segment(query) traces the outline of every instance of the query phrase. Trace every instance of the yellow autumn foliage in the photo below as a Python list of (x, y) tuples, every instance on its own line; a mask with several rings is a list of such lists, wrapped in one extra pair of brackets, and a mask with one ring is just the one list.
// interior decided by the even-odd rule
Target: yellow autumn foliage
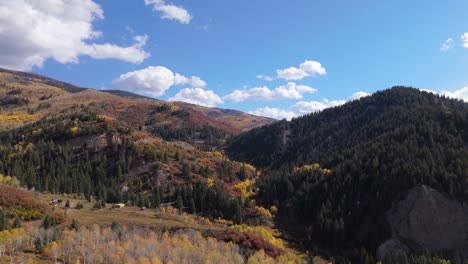
[(261, 250), (257, 252), (250, 257), (249, 258), (247, 262), (249, 264), (272, 264), (276, 263), (275, 260), (266, 255), (264, 251), (262, 250)]
[(284, 249), (285, 247), (282, 240), (276, 237), (275, 236), (275, 230), (272, 229), (268, 227), (262, 226), (237, 225), (234, 225), (230, 227), (237, 231), (241, 232), (245, 232), (252, 233), (259, 236), (265, 240), (266, 241), (279, 248)]
[(70, 127), (70, 131), (72, 134), (76, 134), (79, 130), (80, 129), (76, 126), (71, 128)]
[(243, 200), (244, 200), (254, 195), (255, 194), (255, 190), (253, 187), (255, 183), (255, 179), (247, 179), (247, 180), (240, 182), (234, 185), (234, 186), (240, 193)]
[(32, 135), (40, 135), (43, 131), (43, 129), (42, 128), (38, 128), (38, 129), (32, 131)]
[(20, 181), (15, 177), (9, 176), (5, 176), (1, 174), (0, 175), (0, 183), (3, 184), (11, 186), (16, 187), (20, 186)]
[(276, 206), (273, 205), (271, 206), (269, 211), (273, 214), (274, 214), (274, 215), (278, 213), (278, 210)]
[(233, 221), (228, 220), (220, 218), (218, 218), (213, 221), (216, 223), (218, 223), (226, 225), (233, 225)]
[(273, 216), (271, 212), (267, 209), (263, 207), (260, 206), (256, 206), (257, 211), (263, 216), (268, 218), (271, 219), (273, 218)]
[(20, 249), (23, 245), (27, 239), (27, 235), (24, 229), (22, 228), (15, 228), (17, 229), (6, 230), (0, 231), (0, 257), (4, 255), (7, 251), (11, 254)]
[(14, 112), (16, 113), (12, 113), (0, 114), (0, 123), (12, 123), (16, 124), (18, 123), (22, 123), (26, 121), (32, 120), (35, 117), (32, 115), (27, 114), (29, 113), (23, 112)]
[(207, 180), (207, 184), (208, 188), (212, 188), (210, 187), (214, 186), (215, 182), (215, 180), (211, 178), (208, 178)]
[(304, 172), (311, 171), (318, 171), (323, 174), (330, 174), (331, 172), (331, 170), (329, 169), (321, 168), (319, 164), (317, 163), (313, 163), (315, 164), (307, 164), (301, 167), (295, 167), (293, 171), (294, 171), (294, 173)]
[(245, 169), (246, 171), (253, 174), (255, 173), (256, 169), (253, 165), (246, 163), (244, 163)]
[(225, 159), (226, 158), (224, 154), (220, 151), (213, 151), (212, 154), (214, 158), (223, 159)]
[(97, 118), (103, 120), (114, 120), (114, 118), (110, 116), (102, 114), (98, 115), (97, 114)]
[(82, 263), (135, 263), (148, 264), (171, 263), (244, 263), (244, 259), (240, 253), (239, 247), (234, 244), (203, 237), (200, 232), (191, 230), (183, 231), (172, 233), (165, 232), (161, 234), (145, 230), (129, 229), (125, 226), (121, 227), (121, 235), (109, 228), (102, 228), (98, 226), (88, 228), (83, 226), (79, 228), (79, 231), (73, 230), (65, 230), (58, 238), (56, 242), (51, 242), (46, 248), (45, 253), (50, 257), (56, 260), (63, 260), (67, 263), (72, 259), (78, 259)]

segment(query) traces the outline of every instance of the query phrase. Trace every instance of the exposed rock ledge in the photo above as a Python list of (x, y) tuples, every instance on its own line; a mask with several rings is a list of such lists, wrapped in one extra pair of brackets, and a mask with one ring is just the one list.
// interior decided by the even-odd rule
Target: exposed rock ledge
[(387, 254), (392, 254), (400, 252), (419, 251), (428, 250), (433, 253), (446, 253), (452, 255), (468, 256), (468, 207), (462, 204), (456, 200), (427, 186), (423, 185), (412, 189), (400, 198), (394, 201), (392, 208), (386, 212), (387, 220), (391, 227), (392, 231), (392, 238), (380, 245), (376, 254), (382, 258)]

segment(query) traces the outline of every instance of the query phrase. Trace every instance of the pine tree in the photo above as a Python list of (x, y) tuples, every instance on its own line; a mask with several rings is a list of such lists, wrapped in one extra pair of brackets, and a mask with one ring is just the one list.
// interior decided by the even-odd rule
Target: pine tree
[(177, 198), (176, 207), (178, 210), (179, 214), (182, 214), (183, 208), (183, 204), (182, 195), (181, 197), (180, 192)]
[(56, 225), (55, 219), (52, 216), (48, 215), (46, 215), (43, 221), (42, 226), (43, 227), (45, 228), (43, 229), (50, 229), (48, 228), (52, 227)]
[(247, 177), (245, 165), (245, 164), (244, 162), (239, 172), (238, 173), (238, 178), (239, 180), (244, 181)]
[(137, 206), (141, 208), (142, 206), (143, 208), (145, 204), (144, 201), (145, 200), (144, 197), (142, 193), (141, 192), (138, 196), (137, 202)]
[(117, 180), (120, 181), (121, 181), (123, 177), (122, 170), (120, 164), (120, 162), (117, 167)]
[(153, 194), (153, 202), (152, 207), (155, 208), (159, 208), (161, 202), (160, 199), (160, 191), (159, 187), (156, 187)]
[(190, 166), (186, 163), (184, 163), (182, 171), (182, 175), (184, 179), (187, 183), (192, 183), (192, 176)]
[(192, 198), (190, 200), (190, 202), (191, 212), (193, 213), (197, 213), (196, 212), (195, 200)]
[(1, 208), (0, 210), (0, 231), (1, 231), (9, 229), (9, 225), (8, 220), (3, 210)]
[(14, 222), (13, 224), (13, 228), (20, 228), (22, 225), (21, 219), (18, 217), (16, 217)]
[(234, 217), (233, 217), (236, 223), (241, 224), (242, 224), (243, 220), (242, 204), (242, 200), (240, 198), (236, 200), (238, 201), (234, 201)]
[(78, 230), (79, 228), (78, 221), (77, 223), (76, 219), (73, 219), (71, 224), (70, 227), (71, 229)]

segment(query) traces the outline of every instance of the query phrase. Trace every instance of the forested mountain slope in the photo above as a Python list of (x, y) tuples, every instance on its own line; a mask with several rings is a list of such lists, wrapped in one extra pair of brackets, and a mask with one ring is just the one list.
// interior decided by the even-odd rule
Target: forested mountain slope
[[(23, 186), (53, 193), (73, 193), (96, 197), (106, 202), (122, 202), (154, 208), (163, 202), (173, 203), (179, 198), (189, 212), (198, 212), (208, 216), (229, 218), (241, 223), (242, 209), (237, 197), (240, 192), (233, 186), (241, 180), (245, 180), (245, 175), (254, 175), (254, 169), (228, 159), (221, 153), (212, 150), (220, 145), (229, 137), (245, 129), (241, 122), (231, 124), (220, 109), (212, 110), (221, 112), (215, 119), (195, 109), (209, 110), (199, 107), (189, 107), (182, 103), (160, 101), (120, 91), (109, 91), (105, 92), (82, 88), (34, 74), (1, 69), (0, 77), (0, 174), (16, 176)], [(272, 120), (245, 114), (236, 117), (249, 123), (257, 119), (259, 124)]]
[[(192, 143), (216, 146), (223, 142), (227, 136), (241, 132), (273, 121), (272, 119), (245, 114), (233, 115), (230, 110), (213, 109), (197, 106), (188, 106), (188, 104), (176, 102), (165, 102), (126, 92), (113, 90), (105, 91), (99, 91), (83, 88), (35, 74), (0, 69), (0, 127), (0, 131), (28, 124), (46, 117), (62, 115), (68, 111), (76, 113), (91, 111), (101, 115), (105, 115), (121, 123), (125, 126), (147, 131), (166, 140), (181, 140)], [(215, 111), (220, 113), (216, 116), (204, 114), (210, 111)]]
[(411, 88), (395, 87), (343, 105), (294, 119), (290, 122), (283, 121), (252, 130), (233, 139), (226, 148), (232, 158), (262, 166), (266, 173), (258, 182), (259, 192), (256, 198), (261, 205), (279, 205), (281, 214), (291, 223), (295, 219), (302, 219), (304, 237), (308, 242), (341, 254), (359, 256), (358, 249), (363, 246), (374, 253), (377, 246), (392, 234), (384, 215), (399, 194), (413, 187), (424, 184), (450, 195), (463, 202), (468, 202), (468, 104)]
[[(251, 199), (257, 169), (247, 164), (231, 160), (218, 149), (228, 137), (273, 120), (228, 110), (212, 109), (175, 102), (165, 102), (120, 91), (99, 91), (79, 87), (33, 74), (0, 69), (0, 264), (8, 257), (11, 263), (22, 263), (28, 259), (70, 263), (75, 262), (102, 263), (146, 263), (150, 257), (154, 263), (186, 260), (216, 262), (221, 258), (231, 263), (243, 263), (252, 260), (256, 263), (291, 261), (287, 263), (306, 263), (309, 256), (301, 256), (284, 244), (279, 232), (270, 227), (274, 215), (267, 209), (256, 205)], [(155, 245), (142, 252), (137, 245)], [(249, 227), (249, 223), (270, 225)], [(123, 249), (129, 245), (134, 248), (133, 252)]]
[(229, 124), (235, 127), (240, 128), (243, 132), (248, 131), (256, 127), (260, 127), (264, 125), (273, 123), (275, 120), (270, 118), (254, 116), (237, 110), (226, 109), (207, 107), (186, 103), (178, 102), (185, 106), (201, 113), (207, 117), (214, 119), (221, 122), (225, 124)]

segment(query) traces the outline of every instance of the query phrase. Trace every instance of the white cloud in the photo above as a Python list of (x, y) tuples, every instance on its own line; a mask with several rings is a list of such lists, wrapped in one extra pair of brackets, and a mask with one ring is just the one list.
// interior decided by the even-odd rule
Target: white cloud
[(183, 24), (187, 24), (190, 23), (191, 19), (193, 18), (187, 10), (181, 7), (169, 4), (166, 4), (165, 1), (161, 0), (145, 0), (145, 4), (148, 5), (153, 5), (153, 9), (154, 11), (158, 11), (162, 13), (162, 18), (165, 19), (171, 20), (175, 20)]
[(268, 107), (259, 108), (253, 111), (249, 111), (248, 113), (253, 115), (260, 116), (268, 117), (280, 120), (283, 119), (291, 120), (292, 118), (296, 116), (297, 115), (293, 112), (276, 108), (271, 108), (267, 106)]
[(465, 101), (466, 102), (468, 102), (468, 86), (466, 86), (458, 90), (452, 91), (454, 92), (447, 91), (443, 91), (442, 94), (449, 97), (454, 98), (461, 99)]
[(250, 100), (257, 101), (270, 101), (284, 99), (302, 99), (304, 93), (313, 93), (317, 91), (317, 90), (311, 87), (303, 85), (298, 85), (294, 82), (290, 82), (285, 85), (280, 86), (272, 90), (265, 86), (261, 87), (256, 87), (249, 89), (237, 90), (223, 97), (223, 99), (239, 102)]
[(201, 79), (201, 78), (196, 76), (192, 76), (189, 78), (184, 76), (177, 73), (174, 76), (174, 85), (180, 85), (189, 84), (193, 87), (197, 87), (202, 88), (206, 86), (206, 82)]
[(268, 81), (273, 81), (274, 79), (274, 77), (262, 75), (257, 75), (256, 77), (261, 80)]
[(463, 41), (463, 46), (464, 48), (468, 48), (468, 32), (464, 33), (461, 37), (462, 41)]
[(307, 73), (301, 69), (293, 67), (290, 67), (285, 69), (279, 70), (277, 70), (277, 78), (288, 80), (300, 80), (308, 76), (308, 73)]
[(156, 97), (163, 95), (172, 85), (182, 85), (189, 84), (194, 87), (203, 87), (207, 84), (197, 76), (193, 76), (189, 78), (178, 73), (174, 73), (166, 67), (160, 66), (151, 66), (143, 69), (123, 74), (118, 78), (113, 81), (113, 87), (119, 89), (137, 93), (144, 94)]
[(440, 50), (444, 51), (447, 50), (451, 49), (453, 40), (452, 38), (449, 38), (441, 45)]
[(300, 80), (306, 77), (320, 75), (324, 75), (327, 73), (325, 69), (321, 64), (320, 62), (314, 61), (310, 61), (306, 60), (304, 63), (300, 64), (299, 68), (294, 67), (290, 67), (285, 69), (279, 69), (276, 71), (277, 75), (277, 78), (281, 79), (290, 80)]
[(420, 89), (418, 90), (438, 95), (442, 95), (447, 97), (456, 99), (460, 99), (466, 102), (468, 102), (468, 86), (466, 86), (464, 87), (454, 91), (449, 91), (445, 90), (441, 92), (437, 92), (433, 90), (429, 89)]
[(201, 88), (184, 88), (178, 92), (175, 96), (169, 98), (169, 101), (180, 101), (204, 106), (213, 107), (219, 104), (223, 104), (223, 100), (216, 94), (211, 90), (205, 90)]
[(79, 63), (79, 56), (86, 55), (96, 59), (117, 59), (133, 63), (140, 63), (151, 55), (142, 50), (148, 36), (137, 36), (134, 44), (126, 47), (119, 46), (111, 43), (98, 44), (90, 42), (103, 35), (92, 27), (95, 20), (104, 19), (103, 11), (100, 5), (92, 0), (71, 1), (65, 0), (38, 0), (20, 1), (0, 0), (0, 48), (0, 67), (22, 70), (29, 70), (34, 66), (41, 67), (46, 60), (53, 59), (61, 63)]
[(297, 116), (308, 114), (308, 113), (320, 111), (324, 109), (337, 106), (342, 105), (348, 101), (344, 100), (336, 100), (330, 101), (326, 99), (325, 99), (321, 101), (302, 101), (298, 102), (291, 107), (290, 108), (296, 115)]
[(233, 92), (223, 97), (223, 99), (230, 100), (238, 102), (240, 102), (248, 100), (270, 100), (272, 97), (273, 92), (268, 88), (268, 87), (265, 86), (261, 87), (256, 87), (246, 90), (236, 90)]
[(310, 113), (320, 111), (324, 109), (332, 107), (341, 105), (347, 102), (346, 100), (336, 100), (330, 101), (326, 99), (320, 101), (300, 101), (295, 104), (291, 106), (286, 110), (277, 108), (265, 107), (259, 108), (253, 111), (249, 111), (248, 113), (255, 115), (268, 117), (276, 119), (285, 119), (290, 120), (294, 117), (301, 116)]
[(145, 59), (150, 55), (143, 51), (142, 48), (146, 43), (148, 38), (147, 34), (142, 36), (135, 36), (134, 39), (135, 43), (128, 47), (121, 47), (111, 44), (94, 44), (88, 45), (83, 47), (82, 53), (96, 59), (119, 59), (125, 61), (131, 62), (137, 64), (141, 63)]
[[(300, 101), (286, 109), (273, 108), (269, 107), (264, 107), (248, 112), (251, 114), (273, 118), (278, 119), (284, 119), (290, 120), (291, 118), (300, 116), (314, 112), (320, 111), (328, 108), (342, 105), (349, 101), (345, 100), (330, 100), (324, 99), (321, 101)], [(350, 100), (353, 100), (359, 96), (366, 96), (370, 94), (362, 92), (357, 92), (350, 96)]]
[[(248, 112), (251, 114), (279, 119), (285, 118), (289, 120), (294, 117), (302, 116), (306, 114), (323, 110), (327, 108), (338, 106), (345, 104), (348, 100), (329, 100), (325, 99), (321, 101), (300, 101), (286, 109), (273, 108), (269, 107), (264, 107)], [(447, 97), (463, 100), (468, 103), (468, 85), (462, 88), (454, 91), (443, 91), (439, 93), (432, 90), (426, 89), (419, 89), (422, 91), (428, 92), (430, 93), (443, 95)], [(353, 94), (349, 97), (349, 101), (358, 99), (365, 96), (369, 96), (370, 94), (360, 91)]]
[(190, 82), (193, 87), (204, 87), (206, 86), (206, 82), (201, 79), (200, 77), (192, 76)]
[(371, 95), (365, 92), (360, 91), (358, 92), (357, 92), (351, 95), (350, 98), (352, 100), (356, 100), (362, 98), (360, 97), (364, 97), (369, 95)]

